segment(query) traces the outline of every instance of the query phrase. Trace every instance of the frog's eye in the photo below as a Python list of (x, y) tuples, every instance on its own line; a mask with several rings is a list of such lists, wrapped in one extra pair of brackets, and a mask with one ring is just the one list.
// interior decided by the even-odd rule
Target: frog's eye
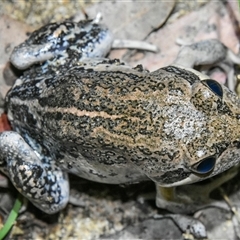
[(206, 158), (201, 161), (193, 166), (192, 169), (195, 172), (199, 174), (206, 174), (210, 173), (213, 169), (215, 165), (216, 159), (216, 157), (212, 156), (207, 158)]
[(211, 79), (209, 79), (201, 81), (210, 88), (217, 96), (222, 97), (223, 95), (223, 90), (221, 85), (216, 81)]

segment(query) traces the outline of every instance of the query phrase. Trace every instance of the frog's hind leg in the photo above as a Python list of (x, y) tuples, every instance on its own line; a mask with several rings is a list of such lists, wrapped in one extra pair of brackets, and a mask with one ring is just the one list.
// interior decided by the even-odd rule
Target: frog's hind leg
[(50, 214), (54, 213), (65, 207), (68, 201), (69, 195), (69, 186), (67, 174), (63, 172), (50, 161), (51, 165), (45, 163), (43, 164), (40, 158), (37, 154), (24, 140), (18, 133), (9, 131), (1, 133), (0, 138), (0, 164), (6, 164), (8, 174), (12, 182), (19, 192), (20, 192), (34, 204), (43, 211)]

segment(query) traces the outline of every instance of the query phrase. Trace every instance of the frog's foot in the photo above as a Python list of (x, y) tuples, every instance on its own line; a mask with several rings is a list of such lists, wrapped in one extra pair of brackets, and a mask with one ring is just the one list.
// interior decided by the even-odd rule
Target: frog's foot
[(205, 65), (217, 63), (227, 59), (229, 59), (234, 63), (240, 64), (240, 57), (236, 55), (224, 45), (219, 41), (216, 39), (208, 39), (210, 40), (205, 40), (201, 41), (188, 45), (183, 46), (180, 50), (177, 57), (174, 62), (173, 64), (178, 65), (189, 68), (192, 68), (197, 65)]
[(69, 189), (68, 176), (55, 166), (52, 164), (42, 163), (40, 157), (36, 153), (24, 140), (17, 132), (1, 132), (0, 139), (0, 163), (6, 162), (7, 171), (12, 182), (17, 189), (36, 206), (45, 212), (51, 214), (56, 212), (65, 207), (68, 201), (69, 195)]
[(156, 204), (159, 208), (163, 208), (176, 213), (192, 213), (207, 206), (213, 206), (220, 207), (225, 209), (229, 209), (227, 203), (210, 198), (210, 194), (216, 189), (226, 182), (235, 177), (239, 169), (235, 167), (211, 179), (212, 181), (204, 183), (198, 184), (185, 185), (176, 187), (172, 187), (168, 188), (162, 187), (156, 184), (157, 194), (156, 200)]
[[(192, 68), (195, 66), (202, 66), (198, 70), (202, 73), (224, 84), (225, 84), (228, 79), (227, 85), (229, 89), (233, 91), (235, 87), (235, 83), (233, 81), (233, 64), (240, 64), (240, 56), (236, 55), (229, 49), (219, 41), (216, 39), (209, 39), (211, 40), (206, 40), (198, 42), (188, 45), (184, 45), (180, 50), (176, 59), (173, 64), (175, 65), (179, 65), (186, 68)], [(213, 74), (213, 70), (216, 72)]]

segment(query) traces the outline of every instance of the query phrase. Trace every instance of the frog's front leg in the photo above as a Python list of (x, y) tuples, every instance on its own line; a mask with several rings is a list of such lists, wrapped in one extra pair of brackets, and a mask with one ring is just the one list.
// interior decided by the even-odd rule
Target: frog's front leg
[(232, 61), (233, 63), (240, 64), (240, 57), (236, 55), (223, 44), (219, 41), (216, 39), (211, 39), (209, 40), (205, 40), (201, 41), (188, 45), (182, 46), (182, 47), (179, 52), (178, 55), (173, 64), (175, 65), (179, 65), (183, 67), (192, 68), (197, 65), (207, 65), (212, 64), (226, 60)]
[(226, 182), (234, 178), (237, 174), (239, 170), (239, 166), (236, 166), (223, 173), (212, 178), (210, 182), (202, 182), (202, 184), (194, 185), (196, 184), (185, 185), (174, 187), (163, 187), (156, 183), (156, 189), (157, 193), (156, 200), (156, 205), (161, 208), (167, 209), (170, 211), (177, 213), (192, 213), (198, 210), (203, 208), (205, 206), (214, 206), (229, 209), (226, 203), (222, 201), (217, 201), (211, 198), (211, 193), (216, 189), (223, 185)]
[(1, 133), (0, 138), (0, 164), (5, 164), (10, 178), (15, 187), (36, 206), (45, 212), (50, 214), (58, 211), (66, 206), (69, 196), (69, 188), (68, 177), (66, 173), (62, 172), (59, 168), (52, 164), (52, 161), (42, 163), (41, 159), (36, 153), (25, 141), (18, 133), (10, 131)]

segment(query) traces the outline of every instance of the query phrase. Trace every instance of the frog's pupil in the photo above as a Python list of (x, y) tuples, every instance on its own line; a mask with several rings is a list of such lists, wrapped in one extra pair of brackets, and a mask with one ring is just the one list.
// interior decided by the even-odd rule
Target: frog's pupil
[(196, 170), (197, 172), (201, 174), (205, 174), (211, 171), (215, 165), (215, 163), (216, 159), (214, 157), (210, 157), (208, 158), (207, 158), (202, 161), (197, 165)]
[(223, 95), (223, 91), (222, 88), (220, 84), (214, 80), (209, 79), (204, 81), (207, 85), (214, 93), (220, 97), (224, 96)]

